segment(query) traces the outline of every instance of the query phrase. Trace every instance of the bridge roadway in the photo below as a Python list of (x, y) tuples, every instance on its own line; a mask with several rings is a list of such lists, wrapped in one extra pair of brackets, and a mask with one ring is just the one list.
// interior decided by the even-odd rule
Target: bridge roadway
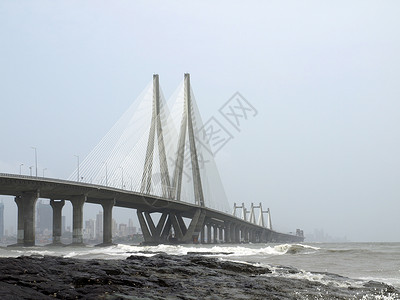
[[(145, 242), (149, 244), (170, 243), (200, 243), (281, 242), (302, 242), (304, 237), (281, 233), (257, 225), (223, 212), (189, 203), (111, 187), (72, 181), (10, 174), (0, 174), (0, 195), (15, 196), (15, 201), (18, 207), (18, 228), (17, 245), (30, 246), (35, 245), (35, 205), (38, 198), (48, 198), (53, 209), (53, 244), (60, 244), (61, 230), (61, 213), (65, 200), (71, 201), (73, 208), (73, 244), (83, 244), (83, 203), (93, 203), (103, 205), (103, 245), (112, 244), (112, 210), (113, 206), (136, 209)], [(187, 218), (186, 223), (183, 218)]]

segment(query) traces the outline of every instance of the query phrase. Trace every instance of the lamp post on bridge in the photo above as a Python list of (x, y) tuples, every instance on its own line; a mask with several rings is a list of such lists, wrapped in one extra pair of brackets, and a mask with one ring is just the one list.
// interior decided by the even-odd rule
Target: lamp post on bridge
[(19, 167), (19, 174), (22, 175), (22, 166), (25, 164), (21, 163)]
[[(31, 148), (34, 149), (35, 155), (35, 167), (36, 171), (35, 173), (37, 178), (38, 176), (38, 170), (37, 155), (37, 148), (32, 146)], [(31, 175), (32, 177), (32, 174)]]
[(45, 176), (45, 171), (48, 169), (46, 168), (43, 169), (43, 175), (42, 173), (44, 179)]
[(32, 170), (33, 166), (31, 166), (29, 167), (30, 171), (30, 176), (32, 176)]
[(79, 175), (80, 171), (79, 173), (80, 169), (79, 171), (80, 166), (79, 159), (79, 155), (74, 155), (77, 159), (77, 180), (79, 183), (80, 179), (80, 173)]

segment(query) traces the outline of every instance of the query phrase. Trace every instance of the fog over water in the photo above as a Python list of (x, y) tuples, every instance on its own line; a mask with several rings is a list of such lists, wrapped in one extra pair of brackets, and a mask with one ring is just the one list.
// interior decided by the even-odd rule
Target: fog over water
[[(213, 117), (223, 124), (232, 137), (216, 154), (215, 158), (230, 203), (261, 203), (271, 209), (274, 228), (287, 233), (301, 227), (306, 234), (313, 234), (316, 228), (332, 236), (355, 241), (400, 241), (400, 154), (400, 87), (399, 83), (400, 57), (400, 3), (396, 1), (337, 1), (328, 3), (317, 1), (277, 1), (217, 2), (207, 1), (184, 3), (176, 0), (168, 3), (119, 1), (44, 1), (26, 2), (0, 1), (0, 84), (1, 124), (0, 173), (17, 173), (29, 174), (29, 167), (35, 165), (33, 146), (38, 152), (38, 175), (66, 179), (76, 168), (76, 154), (82, 159), (87, 155), (144, 89), (154, 73), (159, 74), (164, 95), (169, 98), (181, 81), (185, 72), (190, 72), (192, 87), (204, 122)], [(219, 111), (237, 90), (258, 113), (240, 117), (240, 126), (233, 126)], [(16, 227), (16, 207), (11, 197), (0, 196), (5, 205), (6, 228)], [(127, 223), (134, 211), (114, 208), (114, 217), (120, 223)], [(98, 205), (86, 205), (85, 217), (93, 217), (102, 208)], [(70, 215), (71, 207), (68, 202), (63, 212)]]

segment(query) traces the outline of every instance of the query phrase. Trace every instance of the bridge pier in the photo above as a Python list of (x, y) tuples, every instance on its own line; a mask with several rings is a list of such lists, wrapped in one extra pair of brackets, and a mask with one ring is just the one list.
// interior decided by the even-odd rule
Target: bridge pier
[(16, 198), (15, 196), (15, 201), (17, 205), (18, 214), (17, 218), (17, 242), (15, 246), (21, 245), (21, 247), (24, 243), (24, 221), (23, 206), (23, 202), (22, 198), (17, 196)]
[(231, 243), (231, 234), (230, 236), (231, 228), (231, 224), (229, 222), (225, 222), (225, 226), (224, 241), (226, 243)]
[(102, 243), (96, 246), (105, 246), (112, 245), (112, 211), (113, 207), (115, 204), (115, 199), (106, 199), (108, 200), (103, 200), (102, 199), (101, 204), (103, 208), (103, 243)]
[(250, 229), (249, 232), (249, 242), (254, 243), (255, 243), (254, 233), (254, 229)]
[(249, 241), (249, 229), (246, 227), (244, 227), (242, 231), (243, 233), (243, 241), (246, 243), (250, 242)]
[(162, 213), (162, 214), (158, 223), (156, 227), (154, 222), (149, 212), (137, 210), (137, 214), (138, 218), (142, 231), (145, 244), (155, 244), (164, 243), (168, 241), (168, 237), (170, 233), (171, 227), (171, 219), (168, 213)]
[(75, 245), (83, 245), (83, 206), (87, 199), (86, 195), (82, 195), (80, 196), (72, 197), (70, 200), (72, 204), (73, 208), (73, 239), (72, 244)]
[(207, 243), (210, 244), (211, 242), (211, 225), (209, 222), (207, 225)]
[(236, 225), (235, 228), (235, 243), (240, 243), (241, 241), (241, 230), (240, 225)]
[(200, 242), (201, 244), (205, 244), (205, 225), (203, 225), (201, 229), (201, 238)]
[(53, 239), (52, 244), (55, 245), (60, 245), (61, 243), (61, 237), (62, 231), (61, 233), (62, 221), (62, 209), (65, 203), (65, 200), (55, 201), (57, 200), (51, 199), (50, 202), (53, 212)]
[(18, 221), (17, 225), (18, 229), (17, 238), (17, 243), (15, 246), (23, 246), (27, 247), (35, 245), (35, 221), (36, 213), (35, 215), (36, 207), (36, 203), (39, 196), (39, 192), (26, 192), (14, 198), (18, 208)]
[(211, 231), (210, 242), (212, 244), (216, 243), (216, 233), (215, 226), (216, 225), (212, 224), (210, 226)]
[[(181, 215), (175, 212), (163, 212), (156, 227), (149, 212), (137, 210), (137, 214), (144, 238), (146, 244), (173, 243), (197, 243), (201, 231), (204, 226), (205, 211), (197, 208), (188, 227), (186, 225)], [(173, 239), (169, 236), (172, 228), (175, 234)]]

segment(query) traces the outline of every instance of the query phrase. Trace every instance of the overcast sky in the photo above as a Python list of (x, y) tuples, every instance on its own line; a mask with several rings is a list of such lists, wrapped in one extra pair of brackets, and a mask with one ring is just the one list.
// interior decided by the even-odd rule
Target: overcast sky
[[(46, 167), (45, 176), (66, 179), (76, 167), (75, 153), (85, 157), (147, 85), (153, 73), (158, 73), (164, 93), (168, 99), (181, 81), (185, 72), (191, 73), (192, 86), (204, 121), (219, 114), (218, 109), (238, 90), (259, 113), (241, 124), (240, 132), (228, 127), (233, 137), (215, 157), (230, 202), (262, 202), (271, 209), (273, 223), (276, 229), (287, 232), (301, 227), (307, 234), (321, 228), (331, 235), (355, 241), (400, 241), (400, 54), (400, 1), (218, 1), (170, 1), (168, 5), (163, 2), (133, 1), (11, 1), (1, 0), (0, 5), (0, 83), (1, 125), (0, 172), (18, 173), (22, 162), (22, 172), (27, 175), (34, 162), (33, 145), (38, 149), (39, 175)], [(0, 196), (9, 211), (7, 218), (16, 224), (15, 205), (11, 198)]]

